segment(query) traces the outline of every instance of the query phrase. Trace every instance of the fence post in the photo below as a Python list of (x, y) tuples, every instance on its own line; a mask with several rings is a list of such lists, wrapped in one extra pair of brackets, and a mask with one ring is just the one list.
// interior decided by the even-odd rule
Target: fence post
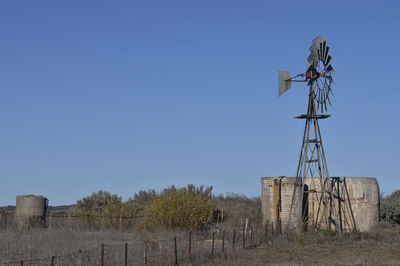
[(24, 262), (25, 261), (21, 260), (20, 265), (23, 266), (24, 264)]
[(215, 236), (215, 232), (213, 232), (212, 235), (212, 249), (211, 254), (213, 257), (214, 253), (214, 248)]
[(48, 226), (48, 230), (50, 230), (51, 229), (51, 225), (52, 215), (50, 212)]
[(175, 261), (175, 265), (178, 265), (178, 261), (177, 250), (177, 243), (176, 234), (174, 237), (174, 251)]
[(246, 230), (244, 226), (243, 228), (243, 249), (245, 249), (246, 245), (245, 243), (246, 239)]
[(100, 265), (103, 266), (104, 266), (104, 243), (102, 243), (101, 246), (100, 262)]
[(254, 244), (253, 243), (253, 229), (254, 228), (250, 227), (250, 245)]
[(124, 258), (124, 265), (127, 266), (128, 262), (128, 243), (125, 243), (125, 247)]
[(188, 240), (188, 253), (190, 259), (191, 253), (191, 237), (192, 231), (189, 231)]
[(224, 246), (225, 242), (224, 244), (225, 240), (225, 231), (223, 231), (222, 240), (222, 253), (224, 253)]
[(233, 250), (235, 247), (235, 242), (236, 234), (236, 230), (234, 230), (233, 235), (232, 248)]
[(119, 231), (121, 231), (122, 225), (122, 216), (120, 216), (119, 219)]
[(159, 246), (159, 258), (160, 264), (158, 265), (162, 265), (162, 258), (163, 260), (162, 255), (162, 241), (160, 238), (158, 242)]
[(51, 261), (50, 265), (53, 266), (55, 265), (55, 256), (53, 256), (51, 257)]
[(82, 250), (80, 250), (78, 251), (77, 266), (82, 266)]
[(144, 242), (144, 256), (143, 257), (144, 261), (144, 265), (147, 265), (147, 244), (148, 243)]

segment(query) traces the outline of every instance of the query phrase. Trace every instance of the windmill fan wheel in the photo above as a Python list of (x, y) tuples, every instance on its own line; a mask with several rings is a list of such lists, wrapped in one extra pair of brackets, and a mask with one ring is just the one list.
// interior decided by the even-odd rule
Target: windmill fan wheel
[(308, 64), (306, 73), (310, 75), (309, 85), (313, 85), (313, 91), (314, 97), (317, 103), (317, 109), (321, 109), (321, 112), (327, 111), (327, 103), (331, 104), (330, 95), (333, 95), (331, 85), (333, 84), (333, 80), (331, 75), (334, 71), (332, 65), (333, 58), (329, 55), (330, 51), (329, 45), (327, 47), (327, 41), (321, 36), (314, 39), (312, 44), (309, 49), (310, 50), (310, 54), (308, 58)]

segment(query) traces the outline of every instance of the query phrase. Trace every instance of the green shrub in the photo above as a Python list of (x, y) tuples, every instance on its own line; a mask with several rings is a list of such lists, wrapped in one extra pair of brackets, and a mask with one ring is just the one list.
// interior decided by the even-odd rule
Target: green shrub
[(381, 219), (389, 223), (396, 224), (400, 224), (400, 190), (397, 190), (390, 195), (381, 199), (381, 207), (380, 211)]
[(198, 189), (193, 185), (189, 185), (185, 188), (180, 188), (178, 189), (172, 186), (155, 195), (150, 203), (145, 207), (146, 220), (149, 227), (153, 229), (166, 228), (174, 228), (197, 229), (205, 225), (210, 219), (214, 210), (214, 202), (211, 197), (212, 186), (205, 188), (201, 185)]
[(76, 206), (73, 210), (73, 214), (92, 215), (104, 215), (119, 214), (120, 210), (122, 206), (122, 198), (115, 194), (111, 194), (105, 191), (100, 190), (96, 193), (92, 193), (92, 195), (86, 197), (81, 200), (78, 200)]
[(152, 189), (147, 191), (142, 190), (137, 193), (134, 194), (133, 198), (129, 198), (126, 203), (126, 207), (132, 209), (134, 212), (135, 216), (141, 217), (145, 216), (145, 210), (147, 206), (154, 198), (157, 194), (155, 190)]

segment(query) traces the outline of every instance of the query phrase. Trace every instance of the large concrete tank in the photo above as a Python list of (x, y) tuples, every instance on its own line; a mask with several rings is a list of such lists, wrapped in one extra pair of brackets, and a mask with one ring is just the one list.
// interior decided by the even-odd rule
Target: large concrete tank
[[(339, 179), (346, 182), (351, 211), (346, 213), (349, 219), (352, 211), (353, 218), (356, 225), (356, 229), (362, 231), (367, 231), (371, 229), (373, 225), (378, 225), (380, 213), (380, 195), (378, 183), (375, 178), (359, 177), (340, 177)], [(282, 179), (292, 182), (292, 187), (287, 193), (283, 193), (285, 200), (282, 201), (282, 210), (280, 214), (276, 212), (277, 201), (276, 198), (277, 193), (274, 184), (280, 179), (276, 177), (261, 178), (262, 186), (262, 214), (264, 223), (276, 222), (280, 219), (283, 224), (288, 221), (288, 216), (287, 209), (290, 209), (290, 205), (293, 189), (294, 177), (286, 177)], [(316, 198), (316, 193), (321, 190), (319, 179), (306, 178), (305, 183), (310, 192), (304, 194), (309, 196), (304, 198), (303, 205), (300, 204), (300, 190), (296, 195), (295, 204), (293, 208), (295, 212), (293, 216), (295, 220), (300, 221), (301, 213), (299, 210), (303, 210), (307, 215), (309, 225), (316, 225), (325, 226), (321, 224), (321, 217), (317, 218), (319, 202)], [(347, 231), (353, 228), (350, 224), (345, 223), (342, 228)], [(337, 203), (334, 199), (333, 208), (337, 208)]]
[[(354, 216), (354, 220), (357, 230), (362, 231), (367, 231), (371, 229), (371, 227), (379, 222), (380, 212), (380, 195), (378, 183), (375, 178), (363, 177), (336, 177), (346, 184), (345, 188), (347, 187), (349, 201), (351, 208), (347, 214), (347, 218), (343, 224), (343, 230), (347, 231), (353, 229), (353, 227), (350, 223), (351, 219), (351, 215)], [(308, 201), (309, 209), (308, 215), (310, 224), (315, 224), (317, 215), (318, 203), (315, 199), (315, 195), (310, 194)], [(311, 178), (306, 178), (305, 182), (310, 188), (314, 186), (317, 191), (321, 190), (319, 182), (315, 182), (311, 185)], [(338, 211), (338, 201), (334, 199), (333, 204), (334, 210)], [(347, 191), (343, 191), (340, 193), (344, 193)], [(347, 195), (343, 194), (344, 195), (347, 199)]]
[(15, 214), (17, 221), (18, 227), (25, 227), (35, 225), (45, 225), (46, 214), (48, 205), (48, 199), (42, 196), (28, 195), (21, 195), (16, 197), (16, 210)]
[[(301, 186), (295, 186), (296, 177), (264, 177), (262, 180), (262, 211), (263, 223), (268, 225), (273, 223), (274, 228), (278, 228), (280, 226), (284, 229), (290, 227), (292, 228), (297, 227), (302, 223), (302, 215), (303, 209), (301, 200), (302, 200)], [(289, 225), (289, 216), (292, 203), (293, 193), (295, 193), (292, 210), (292, 217)]]
[(352, 208), (356, 225), (358, 230), (362, 231), (366, 231), (370, 230), (372, 226), (379, 223), (380, 215), (380, 195), (379, 186), (376, 178), (358, 177), (346, 177), (346, 181), (349, 194), (350, 201)]

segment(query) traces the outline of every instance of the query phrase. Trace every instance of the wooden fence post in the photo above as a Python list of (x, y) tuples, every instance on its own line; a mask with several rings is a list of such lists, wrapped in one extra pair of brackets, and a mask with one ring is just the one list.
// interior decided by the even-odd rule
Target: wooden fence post
[(250, 245), (254, 244), (253, 243), (253, 229), (254, 228), (250, 227)]
[(223, 231), (222, 240), (222, 253), (224, 253), (224, 246), (225, 242), (224, 244), (225, 240), (225, 231)]
[(188, 240), (188, 254), (190, 258), (191, 256), (191, 237), (192, 231), (189, 231)]
[(51, 261), (50, 265), (53, 266), (55, 265), (55, 256), (53, 256), (51, 257)]
[(174, 251), (175, 261), (175, 265), (178, 265), (178, 261), (177, 250), (177, 243), (176, 234), (174, 237)]
[(143, 257), (144, 261), (144, 265), (147, 265), (147, 244), (148, 243), (144, 242), (144, 253)]
[(52, 215), (50, 212), (48, 226), (48, 230), (51, 230), (51, 223), (52, 219)]
[(128, 264), (128, 243), (125, 243), (125, 247), (124, 258), (124, 265), (127, 266)]
[(236, 230), (234, 230), (233, 235), (232, 248), (233, 250), (235, 247), (235, 242), (236, 234)]
[(21, 260), (20, 265), (23, 266), (24, 264), (24, 262), (25, 261)]
[(80, 250), (78, 251), (77, 266), (82, 266), (82, 250)]
[(122, 216), (120, 216), (119, 219), (119, 231), (121, 231), (122, 225)]
[(101, 244), (101, 245), (100, 264), (102, 266), (104, 266), (104, 243)]
[(213, 257), (214, 253), (214, 248), (215, 236), (215, 232), (213, 232), (212, 235), (212, 247), (211, 254)]
[(246, 230), (244, 226), (243, 228), (243, 249), (245, 249), (246, 245), (245, 240), (246, 242)]

